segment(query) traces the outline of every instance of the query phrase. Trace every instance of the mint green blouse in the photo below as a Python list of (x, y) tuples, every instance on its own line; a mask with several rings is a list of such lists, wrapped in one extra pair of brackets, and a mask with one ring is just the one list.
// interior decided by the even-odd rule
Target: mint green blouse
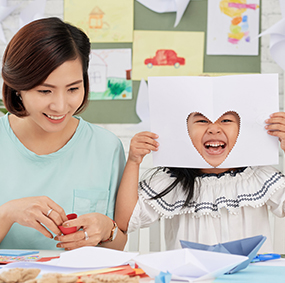
[[(79, 123), (76, 132), (67, 144), (56, 152), (46, 155), (38, 155), (30, 151), (20, 142), (11, 129), (7, 115), (0, 118), (0, 206), (12, 199), (34, 196), (48, 196), (65, 210), (66, 214), (74, 212), (80, 215), (92, 212), (98, 212), (106, 215), (113, 219), (116, 194), (121, 178), (125, 164), (125, 156), (121, 142), (114, 134), (96, 125), (89, 123), (78, 117)], [(56, 249), (56, 241), (45, 237), (35, 229), (22, 226), (16, 222), (0, 244), (0, 249)]]

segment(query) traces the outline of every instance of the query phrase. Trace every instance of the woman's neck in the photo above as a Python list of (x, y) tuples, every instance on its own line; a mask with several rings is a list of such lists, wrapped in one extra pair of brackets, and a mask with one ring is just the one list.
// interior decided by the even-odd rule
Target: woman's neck
[(79, 122), (79, 120), (75, 118), (71, 119), (69, 124), (60, 132), (47, 132), (39, 127), (35, 127), (27, 118), (19, 118), (14, 115), (9, 115), (8, 120), (9, 118), (10, 125), (14, 133), (22, 144), (28, 149), (38, 155), (45, 155), (50, 154), (59, 150), (71, 139), (75, 132)]
[(219, 174), (229, 171), (234, 171), (238, 168), (204, 168), (206, 169), (201, 169), (202, 174), (203, 173), (210, 174)]

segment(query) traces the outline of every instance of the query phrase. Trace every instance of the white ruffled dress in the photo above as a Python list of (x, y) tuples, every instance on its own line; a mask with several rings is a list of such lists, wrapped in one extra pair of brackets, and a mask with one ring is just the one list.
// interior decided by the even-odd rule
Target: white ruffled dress
[(269, 166), (262, 166), (258, 167), (248, 167), (238, 173), (229, 172), (218, 175), (206, 174), (199, 178), (200, 182), (195, 184), (194, 197), (188, 207), (183, 208), (183, 204), (185, 199), (185, 195), (180, 186), (178, 186), (162, 198), (155, 200), (149, 199), (162, 191), (175, 180), (166, 172), (162, 172), (158, 174), (152, 179), (150, 185), (147, 179), (139, 183), (139, 198), (130, 220), (128, 228), (128, 234), (137, 229), (147, 227), (161, 217), (165, 218), (165, 237), (166, 247), (168, 250), (181, 248), (179, 240), (184, 240), (211, 245), (258, 235), (265, 235), (267, 239), (261, 248), (259, 252), (272, 252), (273, 249), (272, 244), (268, 212), (269, 208), (277, 217), (285, 217), (285, 176), (274, 168)]

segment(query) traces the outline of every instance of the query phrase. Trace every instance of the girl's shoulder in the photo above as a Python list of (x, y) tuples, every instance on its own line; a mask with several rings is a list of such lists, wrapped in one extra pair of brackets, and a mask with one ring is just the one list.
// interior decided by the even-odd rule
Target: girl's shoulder
[(220, 215), (220, 210), (224, 208), (231, 213), (237, 213), (240, 207), (247, 206), (258, 207), (264, 204), (275, 192), (281, 188), (285, 188), (285, 178), (283, 174), (273, 167), (269, 166), (258, 166), (254, 167), (248, 167), (238, 172), (228, 172), (225, 174), (215, 175), (211, 174), (198, 177), (194, 187), (194, 196), (187, 207), (183, 207), (186, 195), (179, 183), (171, 192), (158, 199), (151, 199), (157, 194), (161, 192), (176, 179), (165, 171), (155, 175), (153, 178), (142, 181), (139, 186), (139, 193), (141, 198), (159, 212), (162, 216), (169, 217), (180, 214), (189, 213), (196, 217), (207, 214), (210, 214), (215, 217)]

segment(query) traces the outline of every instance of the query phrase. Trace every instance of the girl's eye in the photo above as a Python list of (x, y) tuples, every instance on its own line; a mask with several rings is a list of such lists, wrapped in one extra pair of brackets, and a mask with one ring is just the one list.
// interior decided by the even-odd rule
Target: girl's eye
[(52, 92), (49, 90), (39, 90), (37, 91), (43, 94), (48, 94)]
[(224, 123), (228, 123), (233, 121), (229, 119), (225, 119), (221, 121)]
[(209, 121), (205, 120), (200, 119), (202, 120), (197, 120), (196, 123), (209, 123), (207, 122)]

